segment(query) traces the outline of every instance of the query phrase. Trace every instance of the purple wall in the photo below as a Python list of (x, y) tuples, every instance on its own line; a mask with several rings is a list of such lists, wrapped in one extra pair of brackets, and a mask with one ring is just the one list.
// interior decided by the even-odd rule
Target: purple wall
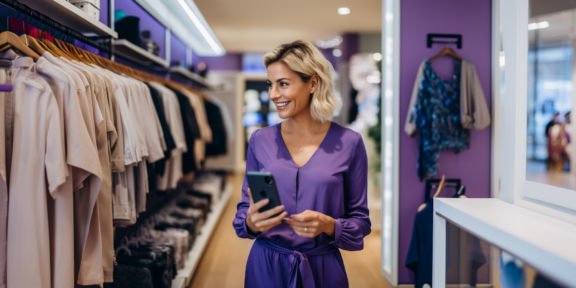
[(108, 26), (109, 26), (108, 15), (109, 14), (108, 3), (109, 0), (100, 0), (100, 12), (99, 21)]
[(206, 63), (209, 71), (242, 71), (242, 54), (238, 53), (227, 53), (223, 56), (209, 57), (200, 57), (194, 53), (192, 62), (195, 67), (202, 62)]
[(320, 48), (319, 49), (327, 60), (329, 61), (335, 70), (338, 70), (339, 65), (341, 57), (335, 57), (333, 54), (334, 49), (341, 49), (341, 47), (339, 46), (337, 47), (328, 49), (324, 49)]
[(348, 33), (343, 35), (342, 34), (343, 41), (341, 45), (342, 55), (341, 57), (342, 61), (349, 61), (352, 56), (358, 53), (359, 53), (360, 47), (360, 39), (359, 34), (355, 33)]
[[(412, 90), (419, 65), (425, 59), (435, 55), (445, 46), (436, 43), (432, 48), (426, 48), (426, 33), (463, 34), (463, 49), (455, 49), (458, 55), (475, 64), (487, 101), (488, 107), (491, 107), (491, 2), (486, 0), (482, 1), (439, 0), (432, 1), (416, 0), (402, 0), (401, 4), (400, 91), (400, 183), (399, 264), (399, 284), (413, 283), (414, 275), (409, 269), (405, 268), (405, 262), (411, 238), (415, 215), (419, 206), (424, 200), (425, 184), (419, 181), (416, 168), (418, 149), (418, 138), (411, 138), (403, 132), (404, 121), (406, 117)], [(490, 164), (491, 126), (481, 131), (471, 130), (471, 148), (456, 155), (453, 151), (440, 152), (438, 178), (445, 174), (447, 178), (460, 178), (467, 189), (466, 196), (473, 198), (490, 198)], [(447, 79), (453, 72), (453, 61), (449, 59), (438, 59), (432, 66), (442, 78)], [(450, 197), (454, 192), (447, 188), (439, 197)]]
[(121, 10), (125, 11), (128, 16), (134, 16), (140, 18), (140, 32), (148, 30), (151, 32), (151, 36), (152, 40), (158, 44), (160, 48), (159, 55), (161, 58), (165, 59), (165, 27), (141, 7), (136, 3), (132, 0), (115, 0), (115, 10)]
[(186, 45), (178, 38), (173, 34), (171, 32), (171, 42), (170, 46), (171, 50), (171, 61), (186, 61)]

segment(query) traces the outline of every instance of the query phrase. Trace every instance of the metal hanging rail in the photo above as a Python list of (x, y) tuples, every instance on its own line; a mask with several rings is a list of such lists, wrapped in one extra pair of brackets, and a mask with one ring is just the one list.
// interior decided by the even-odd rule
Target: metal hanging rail
[[(88, 37), (83, 34), (63, 25), (43, 14), (15, 0), (0, 0), (0, 3), (18, 12), (31, 17), (35, 21), (25, 21), (32, 25), (38, 24), (38, 22), (51, 28), (55, 31), (71, 37), (112, 55), (113, 54), (112, 37)], [(94, 41), (93, 39), (108, 39), (107, 45), (101, 42)], [(10, 18), (10, 15), (6, 16)]]

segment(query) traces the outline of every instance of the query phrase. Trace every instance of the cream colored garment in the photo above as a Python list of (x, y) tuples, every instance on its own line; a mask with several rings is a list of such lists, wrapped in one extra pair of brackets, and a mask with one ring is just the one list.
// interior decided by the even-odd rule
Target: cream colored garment
[(31, 58), (22, 58), (12, 61), (16, 71), (13, 84), (14, 96), (14, 139), (13, 158), (11, 170), (8, 227), (7, 280), (8, 288), (51, 288), (49, 225), (48, 221), (47, 202), (48, 190), (54, 197), (59, 186), (66, 181), (67, 167), (63, 147), (58, 107), (49, 85), (36, 74), (36, 67)]
[(89, 71), (93, 73), (94, 78), (94, 82), (97, 87), (96, 92), (96, 102), (101, 109), (102, 115), (104, 119), (99, 126), (99, 132), (97, 136), (97, 142), (99, 158), (103, 174), (103, 182), (102, 187), (98, 196), (99, 218), (101, 235), (102, 257), (102, 267), (104, 275), (104, 282), (113, 282), (114, 252), (114, 246), (112, 200), (112, 177), (109, 154), (110, 149), (108, 145), (108, 131), (116, 131), (108, 127), (112, 122), (111, 113), (108, 109), (109, 86), (106, 80), (106, 76), (92, 67), (79, 63)]
[(463, 128), (468, 129), (473, 126), (477, 130), (483, 129), (491, 124), (490, 113), (486, 101), (485, 96), (474, 65), (466, 60), (462, 60), (461, 87), (460, 99), (461, 113), (461, 119)]
[(142, 161), (141, 149), (138, 136), (135, 131), (138, 127), (128, 105), (126, 94), (128, 92), (126, 78), (106, 70), (100, 69), (100, 71), (107, 74), (114, 85), (115, 93), (120, 113), (124, 144), (124, 159), (125, 167), (124, 172), (117, 173), (113, 173), (113, 216), (114, 226), (123, 226), (135, 223), (137, 214), (136, 210), (135, 199), (134, 174), (134, 167), (138, 162)]
[(141, 125), (145, 138), (149, 153), (148, 162), (150, 163), (154, 163), (159, 160), (164, 158), (164, 151), (162, 147), (161, 139), (163, 139), (159, 133), (158, 126), (159, 120), (154, 106), (150, 106), (151, 102), (153, 104), (149, 88), (141, 82), (135, 80), (135, 85), (136, 83), (138, 91), (137, 104), (139, 105), (137, 109), (140, 113), (142, 118)]
[[(88, 173), (76, 173), (77, 175), (83, 174), (87, 177), (90, 171), (97, 171), (98, 167), (92, 163), (89, 155), (94, 152), (91, 148), (91, 140), (84, 125), (75, 82), (67, 73), (49, 62), (45, 56), (37, 61), (37, 69), (39, 74), (50, 86), (59, 108), (63, 140), (66, 145), (62, 147), (65, 151), (68, 166), (69, 176), (64, 184), (57, 190), (56, 199), (48, 199), (50, 227), (50, 237), (52, 266), (52, 287), (74, 287), (74, 250), (70, 248), (74, 246), (74, 229), (73, 184), (72, 174), (74, 169), (80, 169)], [(85, 179), (77, 179), (78, 182)]]
[(111, 168), (112, 172), (124, 172), (125, 168), (124, 163), (124, 146), (122, 125), (119, 105), (116, 97), (114, 85), (110, 77), (106, 78), (109, 96), (108, 99), (108, 105), (112, 122), (106, 126), (110, 129), (115, 129), (113, 130), (109, 130), (109, 135), (108, 139), (109, 141)]
[[(148, 177), (145, 162), (144, 160), (149, 158), (151, 152), (154, 152), (154, 145), (158, 140), (155, 142), (148, 142), (147, 135), (147, 122), (147, 117), (151, 119), (149, 115), (145, 114), (147, 109), (142, 109), (142, 103), (145, 98), (143, 96), (139, 87), (140, 82), (136, 80), (126, 77), (122, 78), (125, 84), (125, 94), (129, 110), (134, 120), (134, 127), (138, 141), (138, 146), (141, 152), (142, 157), (135, 166), (133, 170), (134, 174), (135, 186), (134, 196), (136, 211), (136, 216), (140, 213), (145, 211), (146, 207), (146, 195), (149, 191), (148, 182)], [(136, 218), (132, 217), (130, 223), (121, 223), (123, 224), (133, 224)], [(157, 145), (159, 149), (161, 149), (159, 141)], [(149, 146), (150, 143), (152, 147)]]
[[(7, 133), (11, 128), (6, 129), (6, 126), (12, 127), (12, 121), (10, 112), (13, 106), (13, 92), (0, 92), (0, 135), (5, 135), (5, 137), (0, 137), (0, 288), (6, 288), (6, 279), (7, 233), (8, 201), (8, 171), (10, 167), (8, 166), (6, 154), (11, 153), (6, 142), (10, 142), (12, 137)], [(0, 68), (0, 84), (12, 84), (14, 70), (11, 66), (10, 68)], [(11, 60), (15, 59), (15, 55), (13, 51), (9, 50), (0, 54), (0, 59)]]
[(113, 221), (116, 226), (116, 219), (130, 220), (134, 218), (134, 191), (129, 189), (127, 177), (127, 173), (132, 173), (132, 169), (129, 165), (136, 163), (137, 159), (134, 142), (136, 138), (134, 134), (133, 122), (124, 93), (124, 82), (119, 79), (120, 76), (109, 71), (99, 70), (108, 75), (114, 86), (114, 93), (116, 97), (116, 101), (118, 108), (118, 113), (116, 117), (120, 116), (120, 120), (122, 135), (122, 139), (123, 143), (117, 143), (117, 145), (123, 144), (115, 149), (122, 149), (124, 158), (120, 160), (124, 165), (121, 172), (113, 173), (112, 177), (113, 189), (112, 201), (113, 203)]
[[(75, 84), (76, 88), (77, 99), (81, 108), (86, 106), (86, 87), (87, 81), (84, 81), (85, 77), (77, 70), (68, 65), (64, 64), (61, 60), (53, 56), (49, 53), (45, 53), (41, 56), (46, 59), (51, 63), (60, 68), (65, 72), (71, 77)], [(91, 173), (82, 169), (73, 169), (73, 183), (74, 191), (82, 187), (82, 183)], [(81, 122), (84, 128), (89, 135), (90, 138), (90, 130), (94, 128), (92, 125), (86, 126), (86, 123), (89, 123), (91, 115), (86, 112), (82, 110), (81, 113), (83, 121)], [(98, 171), (97, 166), (92, 166), (94, 171)], [(84, 80), (81, 78), (84, 77)]]
[[(99, 158), (98, 136), (100, 132), (101, 125), (104, 121), (101, 110), (96, 99), (96, 95), (100, 93), (101, 88), (92, 72), (77, 62), (71, 61), (61, 58), (64, 62), (80, 71), (86, 78), (89, 84), (86, 91), (86, 102), (88, 106), (86, 111), (92, 114), (91, 119), (87, 119), (86, 126), (93, 126), (91, 137), (96, 154), (92, 162), (97, 164), (100, 168), (99, 173), (93, 174), (83, 182), (83, 187), (77, 191), (74, 196), (75, 216), (75, 238), (76, 248), (75, 259), (76, 269), (78, 269), (77, 279), (77, 283), (83, 285), (101, 285), (104, 281), (102, 248), (102, 244), (98, 198), (103, 185), (104, 177)], [(106, 134), (106, 129), (101, 132)]]
[[(485, 97), (479, 80), (474, 65), (466, 60), (462, 60), (460, 91), (461, 122), (464, 129), (470, 129), (473, 125), (476, 130), (482, 130), (490, 124), (490, 114), (487, 106)], [(410, 121), (412, 110), (416, 101), (420, 87), (426, 60), (420, 64), (417, 74), (416, 79), (413, 87), (412, 94), (405, 123), (404, 130), (407, 135), (413, 136), (419, 132), (414, 121)]]
[(130, 131), (134, 137), (133, 145), (136, 152), (136, 158), (134, 162), (135, 163), (142, 161), (144, 157), (148, 157), (148, 151), (145, 140), (141, 125), (140, 124), (140, 120), (137, 113), (137, 109), (131, 108), (136, 103), (131, 103), (131, 100), (133, 100), (133, 93), (135, 93), (130, 79), (123, 76), (119, 76), (119, 80), (123, 83), (122, 88), (124, 92), (125, 101), (127, 109), (126, 112), (132, 120), (132, 131)]

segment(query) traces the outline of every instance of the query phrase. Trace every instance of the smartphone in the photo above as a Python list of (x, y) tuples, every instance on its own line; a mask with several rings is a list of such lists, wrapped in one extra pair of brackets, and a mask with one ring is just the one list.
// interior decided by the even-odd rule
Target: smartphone
[[(281, 203), (279, 195), (274, 177), (271, 173), (267, 172), (252, 172), (248, 171), (247, 174), (247, 178), (251, 191), (254, 204), (264, 199), (269, 199), (269, 203), (258, 211), (261, 213), (271, 209), (280, 205)], [(280, 214), (281, 212), (272, 216), (273, 217)]]

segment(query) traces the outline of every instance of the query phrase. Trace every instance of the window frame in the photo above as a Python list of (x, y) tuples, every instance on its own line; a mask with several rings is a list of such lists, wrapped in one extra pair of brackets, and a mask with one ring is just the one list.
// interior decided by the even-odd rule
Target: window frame
[[(505, 58), (504, 88), (505, 92), (502, 96), (499, 90), (493, 90), (498, 108), (493, 110), (497, 116), (496, 121), (498, 142), (493, 150), (497, 157), (493, 167), (499, 172), (498, 190), (499, 198), (507, 202), (571, 222), (576, 223), (576, 191), (526, 180), (527, 109), (528, 61), (528, 47), (529, 1), (521, 0), (497, 0), (499, 8), (495, 16), (500, 23), (498, 29), (493, 29), (493, 39), (501, 39)], [(499, 69), (493, 69), (494, 79), (499, 79), (500, 75)], [(573, 95), (573, 103), (576, 103), (576, 91)], [(493, 53), (493, 57), (499, 57), (498, 54)]]

